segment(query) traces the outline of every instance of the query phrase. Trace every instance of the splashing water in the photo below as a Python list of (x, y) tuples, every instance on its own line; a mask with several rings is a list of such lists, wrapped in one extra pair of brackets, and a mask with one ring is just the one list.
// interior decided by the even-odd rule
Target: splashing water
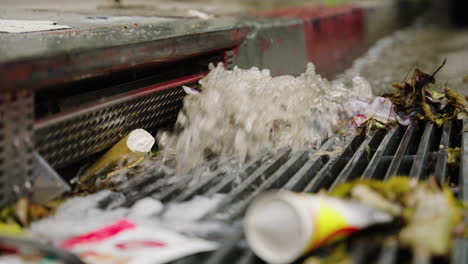
[(200, 81), (202, 93), (188, 95), (184, 100), (184, 105), (179, 114), (174, 132), (159, 132), (158, 141), (163, 154), (168, 158), (175, 158), (177, 162), (177, 173), (184, 173), (202, 163), (207, 155), (215, 154), (221, 157), (235, 157), (242, 163), (263, 151), (288, 146), (298, 149), (308, 146), (317, 146), (337, 129), (344, 112), (343, 103), (347, 100), (354, 98), (367, 101), (373, 97), (369, 83), (361, 77), (354, 77), (352, 87), (347, 87), (340, 81), (329, 82), (316, 73), (313, 64), (309, 64), (305, 73), (297, 77), (289, 76), (272, 77), (268, 71), (255, 68), (248, 70), (239, 69), (227, 70), (219, 63), (216, 68), (212, 66), (209, 74)]

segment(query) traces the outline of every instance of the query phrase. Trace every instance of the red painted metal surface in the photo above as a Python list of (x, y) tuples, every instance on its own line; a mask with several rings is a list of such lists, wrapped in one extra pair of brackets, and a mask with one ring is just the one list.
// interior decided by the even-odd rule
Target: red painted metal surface
[(37, 89), (70, 81), (102, 75), (118, 71), (146, 65), (154, 65), (176, 61), (186, 58), (213, 52), (235, 48), (242, 43), (248, 32), (248, 28), (237, 28), (224, 31), (218, 31), (195, 35), (190, 35), (128, 45), (88, 50), (71, 51), (65, 54), (25, 61), (19, 61), (0, 65), (0, 90), (6, 90), (20, 88)]
[(307, 50), (308, 61), (313, 62), (318, 73), (328, 76), (340, 71), (350, 64), (352, 60), (364, 50), (364, 12), (362, 8), (351, 6), (338, 6), (334, 7), (312, 6), (313, 7), (292, 8), (261, 13), (257, 14), (262, 16), (285, 17), (298, 18), (304, 20), (304, 31)]

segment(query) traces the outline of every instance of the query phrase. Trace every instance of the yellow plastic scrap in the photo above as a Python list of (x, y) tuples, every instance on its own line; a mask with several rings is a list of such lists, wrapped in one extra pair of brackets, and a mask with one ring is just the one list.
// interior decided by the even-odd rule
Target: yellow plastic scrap
[(454, 167), (458, 167), (459, 165), (459, 157), (461, 153), (461, 148), (457, 147), (455, 148), (448, 148), (446, 149), (447, 153), (447, 164), (452, 166)]
[(402, 201), (412, 188), (414, 184), (410, 178), (405, 176), (394, 176), (385, 182), (380, 180), (370, 179), (359, 179), (341, 184), (339, 185), (330, 192), (329, 195), (342, 198), (349, 197), (351, 196), (352, 189), (357, 185), (362, 185), (366, 186), (375, 191), (387, 199), (392, 200)]
[(435, 120), (435, 122), (439, 127), (443, 125), (445, 122), (446, 121), (442, 118), (439, 118)]
[(25, 233), (20, 225), (14, 222), (6, 223), (4, 223), (0, 222), (0, 235), (9, 236), (21, 236), (25, 235)]
[(343, 152), (343, 149), (339, 148), (338, 149), (331, 151), (318, 150), (311, 154), (309, 155), (312, 156), (327, 156), (332, 157)]
[[(464, 216), (468, 218), (468, 205), (456, 198), (449, 186), (440, 184), (433, 175), (426, 181), (421, 181), (405, 176), (393, 176), (387, 181), (371, 179), (359, 179), (343, 183), (335, 187), (329, 194), (344, 199), (354, 199), (373, 208), (391, 213), (404, 226), (398, 234), (398, 242), (402, 245), (412, 249), (414, 256), (414, 263), (429, 263), (432, 256), (448, 256), (455, 236), (462, 236), (468, 233), (468, 229), (462, 220)], [(341, 252), (332, 252), (329, 257), (315, 257), (307, 259), (306, 264), (351, 263), (342, 261), (352, 261), (348, 258), (332, 259), (331, 256)]]

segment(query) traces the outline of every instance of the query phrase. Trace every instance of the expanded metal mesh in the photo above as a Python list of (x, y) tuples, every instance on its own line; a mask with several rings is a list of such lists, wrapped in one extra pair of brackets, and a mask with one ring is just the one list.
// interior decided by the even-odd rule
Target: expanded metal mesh
[(140, 128), (151, 130), (164, 123), (174, 119), (182, 105), (182, 100), (185, 94), (182, 88), (178, 86), (161, 91), (135, 98), (130, 97), (122, 99), (117, 99), (104, 104), (88, 108), (82, 111), (72, 113), (58, 121), (50, 125), (44, 126), (35, 131), (36, 141), (36, 147), (46, 160), (54, 167), (62, 167), (70, 163), (81, 159), (105, 149), (109, 147), (133, 129)]
[(0, 92), (0, 207), (12, 201), (19, 196), (30, 192), (33, 173), (32, 135), (33, 115), (33, 97), (31, 91), (24, 89), (12, 91), (4, 91)]

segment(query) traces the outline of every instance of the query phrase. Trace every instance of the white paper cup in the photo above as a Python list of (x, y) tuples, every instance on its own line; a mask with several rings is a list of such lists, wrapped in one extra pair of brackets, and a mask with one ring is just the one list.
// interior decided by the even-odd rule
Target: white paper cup
[(250, 246), (257, 256), (269, 263), (288, 263), (292, 262), (305, 253), (316, 248), (373, 224), (392, 221), (391, 215), (354, 202), (347, 201), (323, 195), (301, 194), (285, 191), (268, 192), (256, 199), (249, 207), (246, 214), (244, 226), (247, 239)]

